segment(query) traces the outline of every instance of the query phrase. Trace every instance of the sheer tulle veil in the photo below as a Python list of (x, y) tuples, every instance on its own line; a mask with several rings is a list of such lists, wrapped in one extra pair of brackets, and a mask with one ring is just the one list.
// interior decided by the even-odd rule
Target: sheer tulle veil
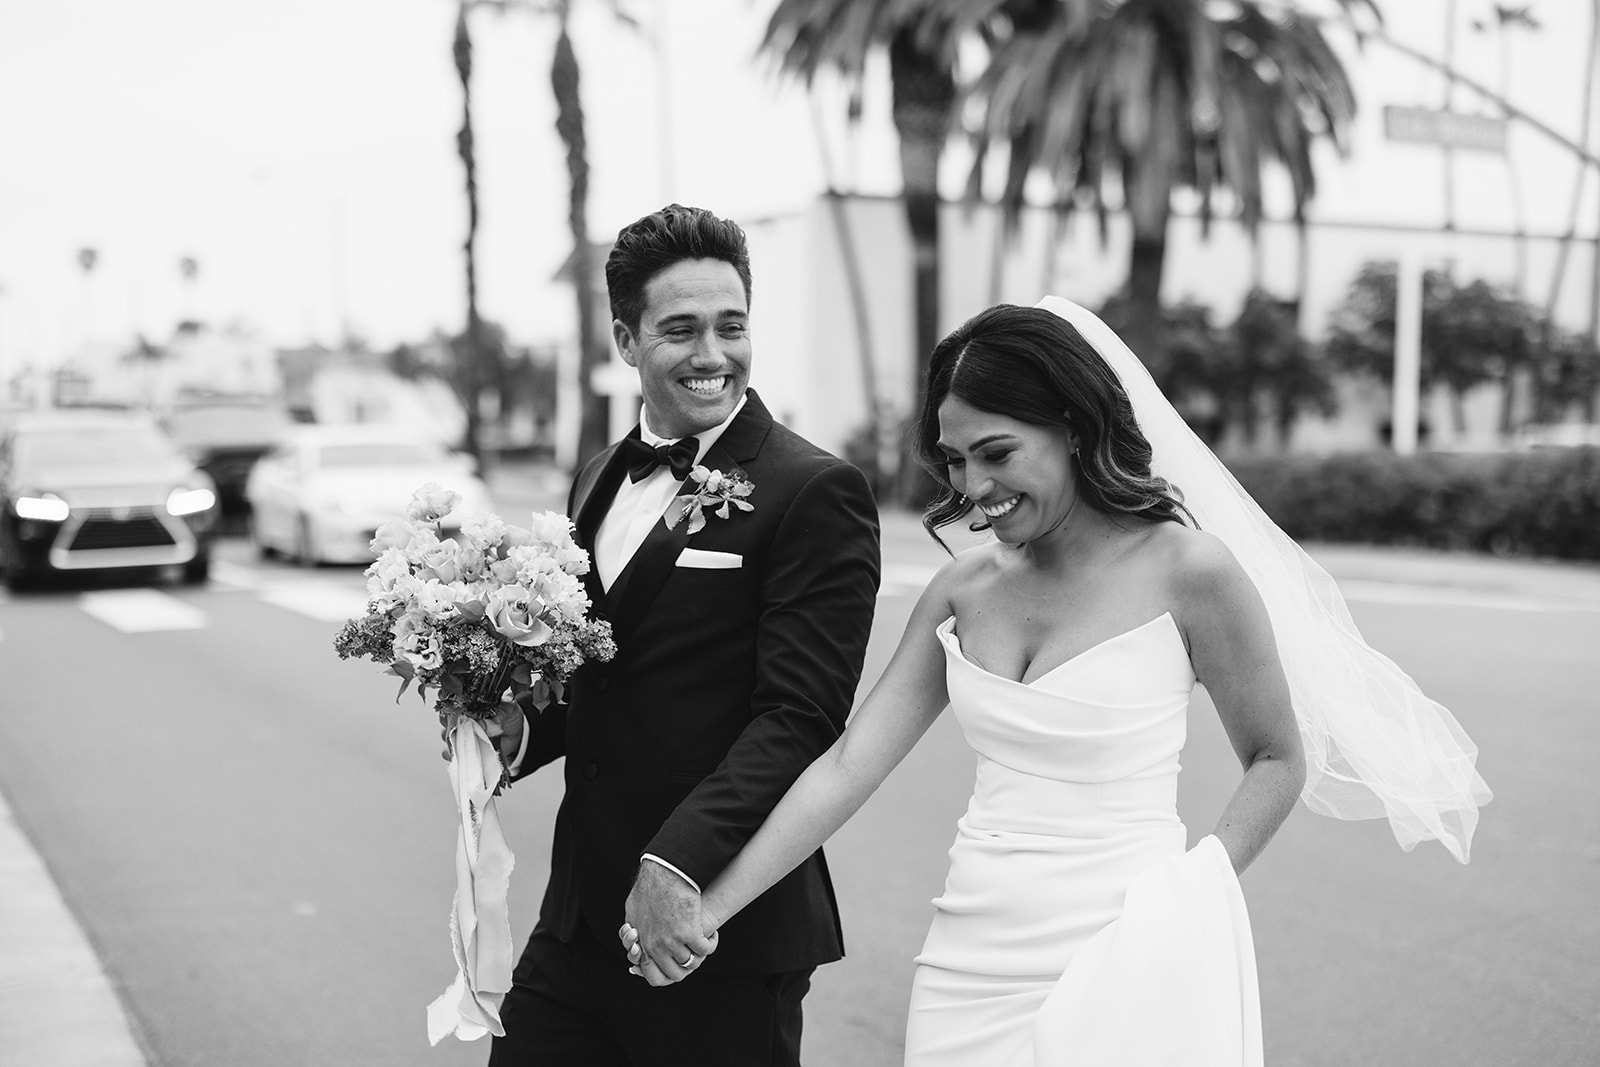
[(1062, 316), (1105, 359), (1123, 383), (1138, 422), (1153, 448), (1153, 471), (1176, 486), (1200, 527), (1222, 538), (1250, 576), (1269, 610), (1307, 755), (1308, 776), (1302, 799), (1315, 812), (1343, 819), (1387, 818), (1400, 847), (1409, 851), (1420, 841), (1438, 839), (1460, 862), (1467, 862), (1480, 807), (1493, 796), (1476, 768), (1477, 748), (1449, 711), (1426, 696), (1398, 666), (1363, 640), (1333, 579), (1275, 525), (1178, 414), (1125, 343), (1093, 313), (1061, 297), (1046, 297), (1035, 306)]

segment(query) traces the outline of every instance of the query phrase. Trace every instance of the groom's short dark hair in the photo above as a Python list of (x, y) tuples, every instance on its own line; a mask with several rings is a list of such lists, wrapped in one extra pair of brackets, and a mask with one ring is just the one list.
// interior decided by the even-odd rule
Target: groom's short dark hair
[(752, 287), (749, 254), (744, 231), (734, 222), (720, 218), (702, 208), (687, 207), (673, 203), (622, 227), (606, 263), (605, 274), (612, 316), (636, 333), (646, 304), (645, 289), (652, 277), (681, 260), (718, 259), (732, 264), (742, 282), (748, 305)]

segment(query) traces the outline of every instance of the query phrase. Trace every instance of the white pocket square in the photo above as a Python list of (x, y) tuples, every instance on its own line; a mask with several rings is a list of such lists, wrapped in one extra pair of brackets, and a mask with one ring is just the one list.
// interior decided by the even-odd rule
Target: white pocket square
[(681, 567), (707, 569), (739, 569), (742, 565), (742, 555), (735, 553), (702, 550), (686, 547), (681, 552), (676, 562), (676, 566)]

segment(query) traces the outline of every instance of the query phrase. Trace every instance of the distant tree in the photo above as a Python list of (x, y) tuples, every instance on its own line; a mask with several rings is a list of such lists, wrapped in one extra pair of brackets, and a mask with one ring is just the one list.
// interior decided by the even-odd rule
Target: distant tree
[(86, 246), (79, 249), (77, 255), (77, 262), (82, 272), (86, 275), (92, 274), (97, 267), (99, 256), (97, 249), (91, 246)]
[(1576, 406), (1582, 411), (1585, 422), (1597, 422), (1597, 401), (1600, 397), (1600, 348), (1589, 334), (1562, 329), (1552, 324), (1541, 323), (1537, 335), (1544, 340), (1532, 352), (1531, 364), (1534, 393), (1534, 421), (1547, 423), (1561, 421), (1569, 408)]
[(444, 378), (459, 401), (470, 425), (469, 440), (478, 445), (479, 450), (467, 449), (478, 459), (482, 459), (481, 447), (483, 426), (484, 398), (504, 376), (504, 366), (511, 357), (511, 350), (505, 330), (497, 324), (480, 319), (476, 333), (464, 332), (450, 336), (445, 343), (451, 355)]
[[(1183, 302), (1159, 309), (1156, 320), (1143, 323), (1148, 340), (1135, 353), (1162, 391), (1198, 436), (1210, 443), (1218, 441), (1226, 425), (1230, 404), (1227, 357), (1210, 309), (1197, 303)], [(1122, 337), (1135, 332), (1134, 325), (1142, 313), (1125, 291), (1111, 297), (1098, 312), (1103, 321)]]
[(1501, 390), (1500, 433), (1511, 432), (1517, 372), (1529, 363), (1534, 324), (1531, 308), (1515, 295), (1480, 279), (1463, 285), (1453, 285), (1440, 313), (1433, 339), (1438, 374), (1451, 393), (1453, 416), (1458, 433), (1466, 428), (1462, 398), (1469, 389), (1485, 383), (1497, 383)]
[[(1460, 285), (1442, 270), (1424, 271), (1422, 303), (1420, 382), (1424, 391), (1437, 384), (1448, 389), (1456, 432), (1465, 431), (1464, 393), (1477, 386), (1494, 381), (1509, 391), (1516, 369), (1528, 361), (1533, 321), (1526, 303), (1482, 280)], [(1397, 266), (1391, 262), (1365, 263), (1332, 317), (1324, 346), (1331, 360), (1345, 370), (1386, 383), (1392, 382), (1395, 353)], [(1502, 404), (1502, 429), (1507, 428), (1509, 405)]]
[[(1209, 226), (1217, 193), (1228, 190), (1244, 225), (1254, 235), (1263, 214), (1263, 174), (1276, 163), (1288, 174), (1297, 223), (1316, 190), (1311, 146), (1321, 138), (1343, 151), (1356, 103), (1345, 68), (1323, 35), (1320, 20), (1300, 14), (1294, 5), (1241, 0), (1221, 5), (1205, 0), (1129, 0), (1116, 4), (1061, 0), (1042, 25), (1026, 27), (999, 43), (973, 89), (982, 142), (1007, 146), (1009, 167), (1000, 201), (1012, 216), (1024, 207), (1027, 176), (1037, 171), (1052, 177), (1061, 211), (1082, 200), (1107, 224), (1107, 186), (1115, 182), (1134, 231), (1125, 291), (1132, 304), (1128, 341), (1143, 356), (1160, 332), (1160, 296), (1174, 189), (1189, 188), (1199, 194), (1202, 226)], [(1362, 8), (1378, 16), (1372, 0), (1337, 0), (1347, 16)], [(971, 184), (978, 187), (986, 160), (980, 151)]]
[(1269, 416), (1281, 442), (1286, 443), (1295, 420), (1308, 411), (1330, 416), (1336, 409), (1332, 374), (1314, 345), (1298, 332), (1296, 305), (1256, 289), (1248, 294), (1238, 317), (1229, 325), (1221, 346), (1229, 373), (1224, 392), (1229, 398), (1230, 422), (1238, 423), (1247, 442), (1255, 442), (1262, 414)]

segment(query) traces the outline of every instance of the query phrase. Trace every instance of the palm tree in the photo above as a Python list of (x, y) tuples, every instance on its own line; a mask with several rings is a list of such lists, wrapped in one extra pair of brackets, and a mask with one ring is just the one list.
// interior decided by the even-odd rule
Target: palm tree
[[(515, 10), (556, 18), (558, 31), (550, 73), (552, 90), (557, 107), (556, 129), (565, 150), (569, 179), (568, 222), (574, 247), (567, 264), (574, 292), (578, 322), (580, 423), (577, 461), (579, 465), (604, 448), (610, 435), (607, 399), (593, 388), (594, 373), (608, 358), (607, 334), (596, 328), (597, 290), (594, 248), (589, 239), (586, 226), (589, 174), (586, 134), (580, 92), (580, 68), (568, 28), (574, 0), (461, 0), (464, 6), (486, 7), (504, 15)], [(622, 9), (619, 0), (609, 0), (614, 15), (627, 26), (636, 24)]]
[[(1342, 150), (1356, 104), (1346, 72), (1322, 33), (1319, 20), (1267, 0), (1241, 0), (1221, 6), (1202, 0), (1129, 0), (1113, 6), (1067, 0), (1045, 23), (997, 41), (986, 69), (973, 88), (982, 144), (1005, 144), (1011, 153), (1001, 202), (1010, 220), (1024, 207), (1024, 180), (1037, 170), (1054, 178), (1059, 211), (1086, 202), (1106, 226), (1108, 182), (1117, 181), (1133, 233), (1127, 285), (1136, 352), (1159, 344), (1159, 300), (1173, 190), (1186, 187), (1199, 193), (1202, 224), (1208, 231), (1218, 191), (1230, 191), (1242, 222), (1253, 236), (1263, 215), (1262, 176), (1269, 162), (1280, 163), (1290, 176), (1295, 219), (1303, 228), (1305, 207), (1316, 191), (1310, 148), (1322, 136)], [(1379, 16), (1373, 0), (1338, 0), (1347, 17), (1362, 7)], [(981, 152), (970, 185), (978, 188), (983, 160)]]
[(482, 325), (477, 298), (477, 272), (476, 241), (479, 222), (479, 208), (471, 90), (473, 49), (468, 21), (469, 0), (459, 0), (452, 50), (455, 68), (462, 87), (462, 124), (457, 135), (457, 149), (463, 165), (468, 212), (467, 231), (464, 243), (467, 310), (467, 328), (456, 376), (457, 390), (465, 410), (465, 431), (463, 447), (473, 456), (481, 461), (481, 381), (480, 366), (485, 354)]
[[(939, 219), (938, 166), (953, 126), (957, 101), (957, 51), (962, 40), (975, 34), (988, 35), (1006, 21), (1037, 19), (1041, 10), (1053, 6), (1053, 0), (780, 0), (768, 21), (760, 50), (776, 58), (782, 70), (810, 84), (820, 70), (831, 67), (859, 88), (868, 56), (879, 47), (888, 51), (894, 125), (898, 136), (904, 206), (914, 252), (915, 357), (912, 388), (919, 407), (927, 360), (939, 338)], [(912, 496), (921, 491), (902, 482), (902, 489)], [(903, 468), (916, 475), (915, 465)]]
[(580, 423), (577, 463), (581, 464), (604, 448), (609, 437), (607, 401), (592, 387), (594, 373), (608, 358), (605, 339), (596, 328), (595, 308), (597, 300), (594, 250), (588, 235), (586, 222), (589, 178), (584, 119), (579, 91), (580, 69), (568, 30), (572, 0), (558, 0), (553, 9), (558, 21), (558, 33), (551, 69), (551, 84), (557, 107), (557, 131), (565, 149), (569, 180), (568, 220), (573, 246), (570, 265), (578, 318)]

